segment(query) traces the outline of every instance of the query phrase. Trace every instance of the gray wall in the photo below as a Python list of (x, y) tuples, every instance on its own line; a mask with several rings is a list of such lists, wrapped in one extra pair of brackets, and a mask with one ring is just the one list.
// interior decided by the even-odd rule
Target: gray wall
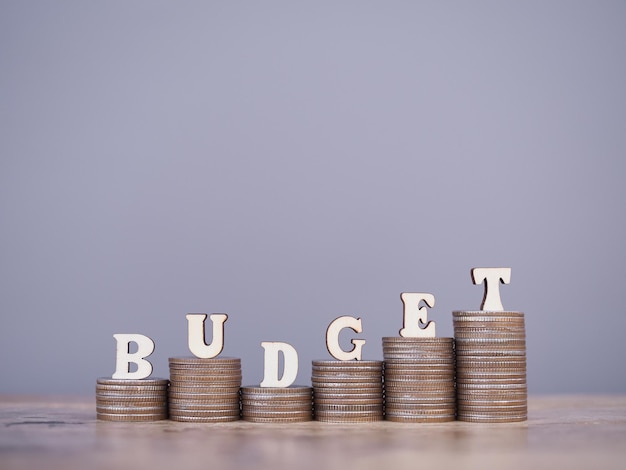
[(363, 317), (366, 358), (382, 358), (381, 337), (396, 335), (402, 323), (401, 291), (433, 292), (438, 300), (430, 313), (440, 336), (452, 336), (451, 310), (479, 308), (483, 288), (471, 285), (469, 270), (475, 266), (511, 266), (512, 282), (501, 290), (505, 308), (526, 312), (529, 393), (626, 392), (622, 341), (626, 326), (625, 299), (626, 3), (605, 1), (455, 2), (159, 2), (1, 1), (0, 12), (0, 393), (55, 393), (92, 394), (96, 378), (114, 372), (116, 333), (143, 333), (155, 339), (155, 376), (167, 376), (167, 357), (187, 354), (186, 312), (227, 312), (225, 355), (242, 357), (245, 384), (258, 384), (262, 377), (262, 341), (287, 341), (300, 352), (299, 383), (309, 383), (311, 359), (328, 358), (323, 337), (328, 323), (340, 314)]

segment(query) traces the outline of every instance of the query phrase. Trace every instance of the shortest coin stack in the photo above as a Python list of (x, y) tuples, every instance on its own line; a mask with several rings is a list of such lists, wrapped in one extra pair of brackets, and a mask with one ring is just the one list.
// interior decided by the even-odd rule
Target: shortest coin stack
[(455, 388), (455, 358), (453, 338), (428, 337), (424, 338), (384, 337), (383, 341), (385, 393), (385, 418), (390, 421), (403, 422), (442, 422), (455, 420), (456, 397)]
[(157, 378), (136, 380), (124, 379), (98, 378), (96, 385), (96, 403), (97, 419), (108, 421), (148, 421), (163, 420), (168, 418), (167, 402), (169, 380)]
[(324, 422), (347, 423), (357, 423), (379, 421), (383, 419), (383, 404), (382, 361), (334, 361), (312, 361), (312, 381), (314, 392), (314, 414), (316, 420)]
[(204, 359), (193, 357), (169, 358), (170, 378), (169, 409), (170, 419), (176, 421), (204, 423), (209, 422), (226, 422), (240, 419), (240, 411), (239, 392), (242, 376), (240, 359), (227, 357)]
[(313, 408), (311, 387), (294, 385), (286, 388), (272, 387), (249, 386), (241, 388), (242, 419), (248, 421), (259, 423), (287, 423), (311, 421)]

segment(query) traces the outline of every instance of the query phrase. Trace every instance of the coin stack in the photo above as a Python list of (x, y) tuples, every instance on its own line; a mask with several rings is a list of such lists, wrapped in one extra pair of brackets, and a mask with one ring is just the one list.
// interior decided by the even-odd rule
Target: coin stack
[(523, 421), (527, 419), (526, 351), (524, 314), (520, 312), (490, 311), (454, 311), (453, 318), (456, 343), (457, 365), (457, 393), (458, 419), (464, 421), (491, 423)]
[(423, 338), (383, 337), (385, 404), (385, 420), (399, 422), (442, 422), (455, 420), (455, 359), (453, 338), (425, 337)]
[(240, 411), (239, 392), (242, 377), (241, 368), (241, 360), (237, 358), (219, 358), (203, 359), (195, 357), (181, 357), (177, 358), (169, 358), (170, 378), (169, 408), (171, 420), (189, 422), (222, 422), (240, 420)]
[(312, 381), (314, 393), (314, 415), (316, 420), (325, 422), (346, 423), (353, 423), (379, 421), (383, 419), (383, 402), (382, 361), (318, 361), (312, 361)]
[(294, 385), (289, 387), (268, 387), (252, 386), (242, 387), (241, 391), (242, 413), (242, 420), (260, 423), (287, 423), (311, 421), (313, 412), (312, 393), (312, 387)]
[(163, 420), (168, 418), (167, 403), (169, 380), (159, 378), (135, 380), (127, 379), (97, 378), (96, 387), (96, 403), (97, 419), (108, 421), (148, 421)]

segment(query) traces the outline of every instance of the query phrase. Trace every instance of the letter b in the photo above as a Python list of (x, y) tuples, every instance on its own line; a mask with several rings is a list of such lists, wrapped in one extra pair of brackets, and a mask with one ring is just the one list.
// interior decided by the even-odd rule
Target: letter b
[[(151, 355), (154, 350), (155, 346), (154, 342), (148, 337), (140, 334), (114, 334), (117, 344), (116, 370), (112, 377), (114, 379), (143, 379), (149, 377), (152, 372), (152, 364), (144, 358)], [(129, 347), (131, 342), (136, 343), (138, 347), (136, 353), (129, 353)], [(130, 372), (130, 366), (131, 362), (137, 364), (137, 370), (134, 372)]]

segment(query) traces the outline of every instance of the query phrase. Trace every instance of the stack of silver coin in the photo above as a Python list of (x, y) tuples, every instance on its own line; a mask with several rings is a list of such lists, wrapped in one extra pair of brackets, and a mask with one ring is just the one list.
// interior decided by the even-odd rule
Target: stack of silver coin
[(219, 358), (203, 359), (195, 357), (180, 357), (178, 358), (169, 358), (170, 380), (169, 405), (169, 415), (171, 420), (189, 422), (226, 422), (240, 419), (240, 409), (239, 392), (242, 378), (240, 358)]
[(157, 378), (136, 380), (124, 379), (98, 378), (96, 385), (96, 403), (97, 419), (108, 421), (148, 421), (163, 420), (168, 418), (167, 404), (168, 400), (168, 380)]
[(383, 404), (382, 361), (319, 361), (312, 361), (312, 382), (314, 393), (314, 415), (316, 420), (325, 422), (346, 423), (354, 423), (378, 421), (383, 420)]
[(260, 423), (287, 423), (311, 421), (313, 413), (312, 387), (295, 385), (286, 388), (272, 387), (249, 386), (241, 388), (242, 420)]
[(526, 348), (524, 314), (520, 312), (468, 311), (454, 311), (453, 318), (456, 343), (457, 365), (457, 393), (458, 419), (464, 421), (493, 423), (523, 421), (527, 418)]
[(454, 339), (433, 337), (421, 338), (383, 337), (385, 404), (385, 420), (399, 422), (442, 422), (455, 420), (455, 366)]

